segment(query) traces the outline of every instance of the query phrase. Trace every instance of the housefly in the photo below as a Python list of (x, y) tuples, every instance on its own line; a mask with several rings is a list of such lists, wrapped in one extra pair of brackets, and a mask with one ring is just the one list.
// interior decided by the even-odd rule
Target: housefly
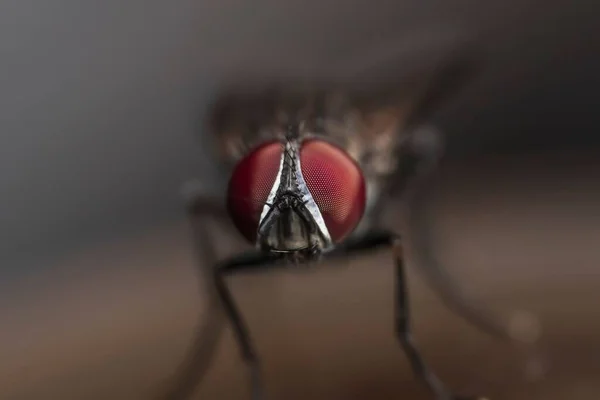
[[(351, 256), (365, 251), (386, 247), (391, 249), (395, 264), (395, 333), (415, 373), (437, 400), (484, 399), (454, 394), (425, 363), (411, 334), (403, 250), (408, 239), (416, 251), (422, 271), (450, 308), (489, 333), (504, 338), (512, 338), (503, 324), (489, 317), (462, 295), (430, 254), (424, 226), (419, 217), (428, 175), (436, 166), (441, 154), (441, 136), (427, 124), (428, 118), (442, 100), (461, 86), (472, 74), (473, 58), (454, 55), (437, 64), (423, 80), (421, 70), (415, 76), (401, 79), (400, 83), (384, 79), (375, 71), (353, 79), (291, 80), (235, 86), (217, 98), (208, 114), (208, 126), (213, 133), (224, 168), (230, 171), (225, 200), (221, 203), (191, 191), (187, 193), (188, 212), (196, 235), (196, 245), (210, 252), (203, 216), (221, 214), (228, 218), (246, 240), (254, 246), (254, 250), (220, 261), (206, 273), (212, 309), (207, 321), (166, 398), (173, 400), (187, 399), (210, 365), (223, 322), (222, 315), (231, 324), (244, 361), (250, 373), (252, 400), (265, 400), (259, 365), (259, 357), (253, 344), (250, 331), (226, 283), (226, 277), (241, 271), (275, 268), (314, 268), (326, 265), (324, 261)], [(385, 223), (382, 212), (384, 204), (396, 194), (404, 195), (409, 213), (407, 238)]]

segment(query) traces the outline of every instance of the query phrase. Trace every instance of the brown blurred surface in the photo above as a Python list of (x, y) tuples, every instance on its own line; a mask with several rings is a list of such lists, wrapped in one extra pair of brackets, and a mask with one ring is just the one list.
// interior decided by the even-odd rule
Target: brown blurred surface
[[(450, 386), (462, 392), (486, 395), (493, 399), (600, 399), (600, 270), (600, 223), (597, 208), (600, 196), (595, 177), (600, 170), (593, 153), (528, 158), (476, 160), (447, 168), (440, 176), (434, 209), (437, 217), (438, 254), (474, 299), (503, 314), (525, 308), (541, 322), (542, 338), (535, 352), (526, 353), (486, 336), (446, 310), (412, 268), (409, 273), (417, 339), (431, 365)], [(181, 223), (81, 252), (61, 261), (60, 273), (32, 276), (15, 284), (2, 294), (0, 341), (4, 344), (0, 369), (0, 399), (15, 400), (38, 399), (151, 399), (184, 357), (202, 308), (186, 224)], [(386, 252), (351, 261), (347, 268), (333, 268), (305, 274), (283, 273), (232, 278), (232, 286), (248, 319), (262, 358), (271, 399), (429, 399), (414, 379), (392, 335), (392, 263)], [(229, 332), (220, 344), (217, 362), (198, 392), (198, 399), (248, 399), (248, 391), (241, 363)]]

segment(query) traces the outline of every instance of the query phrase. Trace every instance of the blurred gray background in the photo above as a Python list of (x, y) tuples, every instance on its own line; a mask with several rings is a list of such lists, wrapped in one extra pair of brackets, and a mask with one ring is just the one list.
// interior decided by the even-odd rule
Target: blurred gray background
[[(597, 142), (600, 53), (597, 46), (599, 6), (592, 1), (479, 1), (467, 0), (345, 1), (200, 1), (174, 0), (167, 2), (131, 1), (5, 0), (0, 6), (0, 220), (2, 224), (0, 277), (2, 334), (0, 399), (73, 398), (150, 398), (140, 393), (164, 379), (183, 355), (197, 317), (198, 303), (189, 244), (178, 190), (183, 181), (196, 176), (211, 189), (220, 180), (202, 129), (202, 115), (221, 80), (237, 71), (290, 71), (306, 74), (364, 61), (363, 55), (382, 45), (417, 55), (428, 44), (460, 37), (476, 42), (485, 54), (485, 70), (431, 118), (448, 134), (448, 164), (440, 179), (440, 234), (446, 238), (441, 251), (467, 282), (507, 282), (497, 299), (508, 310), (521, 293), (529, 293), (533, 300), (520, 302), (532, 307), (543, 302), (551, 325), (548, 352), (568, 363), (571, 375), (556, 375), (551, 387), (537, 392), (542, 398), (589, 399), (596, 386), (584, 378), (600, 367), (591, 355), (598, 342), (583, 341), (599, 328), (585, 325), (599, 315), (594, 308), (560, 308), (578, 292), (578, 307), (595, 302), (598, 233)], [(329, 284), (289, 283), (299, 298), (273, 314), (311, 329), (300, 336), (337, 342), (316, 329), (325, 324), (310, 306), (311, 286), (348, 300), (356, 289), (351, 282), (367, 282), (366, 275), (357, 279), (329, 278)], [(379, 381), (371, 376), (358, 392), (322, 390), (313, 378), (314, 398), (371, 398), (368, 391), (382, 386), (392, 393), (411, 393), (412, 378), (398, 356), (404, 378)], [(387, 354), (367, 347), (384, 328), (365, 316), (371, 306), (380, 311), (382, 325), (386, 309), (375, 280), (365, 290), (362, 318), (346, 316), (346, 325), (374, 326), (372, 336), (354, 339), (368, 354)], [(296, 376), (310, 375), (310, 368), (291, 373), (298, 362), (313, 366), (324, 361), (294, 352), (278, 364), (281, 371), (290, 371), (290, 381), (279, 375), (278, 395), (288, 399), (300, 386), (285, 386)], [(450, 361), (445, 370), (467, 388), (474, 370), (462, 370)], [(264, 305), (287, 292), (271, 283), (254, 301)], [(330, 375), (348, 365), (339, 348), (324, 371)], [(449, 345), (435, 342), (443, 325), (430, 325), (431, 355)], [(473, 340), (445, 357), (463, 359)], [(271, 341), (270, 354), (281, 357), (287, 348)], [(382, 376), (386, 361), (370, 359)], [(212, 398), (228, 398), (215, 383)], [(553, 292), (550, 275), (565, 285)], [(427, 322), (446, 321), (431, 310)], [(338, 304), (332, 314), (358, 306)], [(576, 376), (584, 382), (572, 393)], [(260, 325), (267, 338), (270, 324)], [(523, 399), (535, 393), (523, 388)], [(482, 284), (480, 294), (492, 287)], [(328, 325), (331, 338), (336, 325)]]

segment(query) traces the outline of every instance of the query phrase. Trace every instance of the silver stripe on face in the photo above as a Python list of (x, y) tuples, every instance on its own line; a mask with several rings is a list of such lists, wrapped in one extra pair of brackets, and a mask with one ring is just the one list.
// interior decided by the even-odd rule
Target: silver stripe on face
[(332, 240), (322, 215), (307, 186), (302, 174), (301, 165), (299, 154), (298, 141), (294, 140), (287, 140), (281, 158), (279, 170), (273, 186), (267, 198), (267, 203), (263, 207), (259, 223), (260, 227), (277, 199), (278, 193), (291, 192), (298, 195), (309, 213), (319, 232), (322, 249), (326, 249), (332, 245)]
[(324, 220), (321, 213), (310, 192), (303, 177), (301, 170), (301, 163), (299, 155), (298, 147), (296, 142), (289, 142), (288, 144), (293, 150), (295, 155), (294, 159), (296, 164), (294, 169), (298, 188), (306, 207), (313, 218), (325, 242), (325, 247), (329, 247), (332, 243), (331, 238)]

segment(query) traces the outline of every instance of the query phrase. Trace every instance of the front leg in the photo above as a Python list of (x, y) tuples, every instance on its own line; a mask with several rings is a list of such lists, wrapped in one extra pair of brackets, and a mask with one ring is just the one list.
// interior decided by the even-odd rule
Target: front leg
[(382, 231), (371, 233), (348, 242), (343, 246), (331, 252), (328, 256), (346, 256), (363, 251), (385, 246), (392, 248), (395, 258), (395, 306), (394, 323), (397, 337), (404, 351), (408, 358), (414, 373), (427, 387), (435, 397), (436, 400), (487, 400), (482, 397), (464, 397), (453, 394), (429, 368), (426, 364), (414, 340), (411, 329), (410, 311), (408, 293), (406, 282), (404, 260), (400, 238), (394, 233)]
[(225, 281), (226, 277), (245, 270), (257, 269), (262, 270), (276, 265), (280, 258), (270, 253), (264, 252), (249, 252), (249, 253), (234, 257), (219, 264), (213, 271), (213, 281), (219, 298), (221, 302), (226, 315), (232, 325), (235, 338), (239, 346), (242, 358), (246, 364), (250, 372), (252, 400), (263, 400), (266, 398), (260, 369), (259, 360), (248, 328)]
[(210, 218), (227, 218), (222, 202), (204, 195), (198, 186), (191, 182), (184, 187), (183, 194), (186, 205), (186, 213), (190, 221), (193, 237), (193, 245), (195, 256), (198, 260), (201, 256), (203, 260), (197, 271), (202, 278), (203, 290), (206, 294), (206, 316), (195, 334), (194, 339), (185, 359), (169, 382), (165, 391), (158, 396), (158, 400), (183, 400), (191, 398), (196, 388), (208, 371), (216, 354), (217, 346), (225, 327), (221, 304), (214, 287), (210, 268), (214, 268), (217, 257), (215, 246), (208, 224)]

